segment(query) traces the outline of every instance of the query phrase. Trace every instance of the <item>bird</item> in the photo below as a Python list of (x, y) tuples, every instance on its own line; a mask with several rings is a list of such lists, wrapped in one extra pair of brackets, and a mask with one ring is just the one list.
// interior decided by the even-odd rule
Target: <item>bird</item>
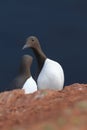
[(31, 74), (31, 71), (30, 70), (33, 59), (33, 57), (29, 55), (23, 55), (20, 63), (19, 69), (19, 73), (17, 77), (15, 78), (14, 79), (11, 83), (10, 86), (14, 89), (23, 89), (26, 95), (27, 94), (32, 93), (36, 91), (37, 91), (37, 85)]
[(62, 67), (58, 62), (51, 59), (46, 56), (41, 47), (39, 40), (36, 36), (29, 36), (26, 40), (26, 42), (22, 49), (31, 48), (33, 51), (36, 57), (38, 65), (39, 71), (38, 70), (37, 85), (38, 89), (49, 89), (58, 90), (62, 90), (64, 86), (64, 72)]

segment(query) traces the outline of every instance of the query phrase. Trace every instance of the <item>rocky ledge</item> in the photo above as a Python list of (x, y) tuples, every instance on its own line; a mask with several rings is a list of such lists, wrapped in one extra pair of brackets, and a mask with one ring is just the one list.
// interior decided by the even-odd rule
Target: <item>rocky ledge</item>
[(59, 130), (57, 129), (66, 130), (86, 130), (87, 128), (87, 84), (80, 84), (76, 83), (65, 87), (62, 91), (46, 90), (41, 90), (34, 93), (25, 95), (23, 90), (16, 90), (0, 93), (0, 130)]

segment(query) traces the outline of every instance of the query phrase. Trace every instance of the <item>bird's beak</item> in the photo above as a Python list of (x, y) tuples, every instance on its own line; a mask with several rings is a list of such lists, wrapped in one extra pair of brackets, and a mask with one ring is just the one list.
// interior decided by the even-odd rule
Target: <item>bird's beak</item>
[(29, 47), (27, 44), (25, 44), (22, 49), (24, 50), (25, 49)]

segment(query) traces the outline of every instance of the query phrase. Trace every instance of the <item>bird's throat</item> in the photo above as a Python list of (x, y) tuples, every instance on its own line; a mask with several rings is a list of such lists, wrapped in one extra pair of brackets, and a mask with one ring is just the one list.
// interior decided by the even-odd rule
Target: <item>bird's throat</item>
[(36, 57), (38, 63), (38, 67), (39, 71), (40, 72), (43, 66), (46, 59), (46, 55), (44, 54), (41, 48), (33, 48), (33, 51)]

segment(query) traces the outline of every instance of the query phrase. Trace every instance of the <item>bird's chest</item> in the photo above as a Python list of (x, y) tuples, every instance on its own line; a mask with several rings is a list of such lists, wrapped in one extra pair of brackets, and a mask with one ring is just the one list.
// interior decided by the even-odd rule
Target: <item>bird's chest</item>
[[(43, 66), (43, 67), (38, 77), (37, 82), (40, 83), (45, 84), (43, 83), (49, 84), (53, 82), (53, 78), (55, 83), (55, 79), (58, 75), (57, 69), (58, 70), (56, 66), (54, 69), (53, 65), (48, 64), (48, 65)], [(55, 78), (54, 79), (54, 77), (55, 77)]]

